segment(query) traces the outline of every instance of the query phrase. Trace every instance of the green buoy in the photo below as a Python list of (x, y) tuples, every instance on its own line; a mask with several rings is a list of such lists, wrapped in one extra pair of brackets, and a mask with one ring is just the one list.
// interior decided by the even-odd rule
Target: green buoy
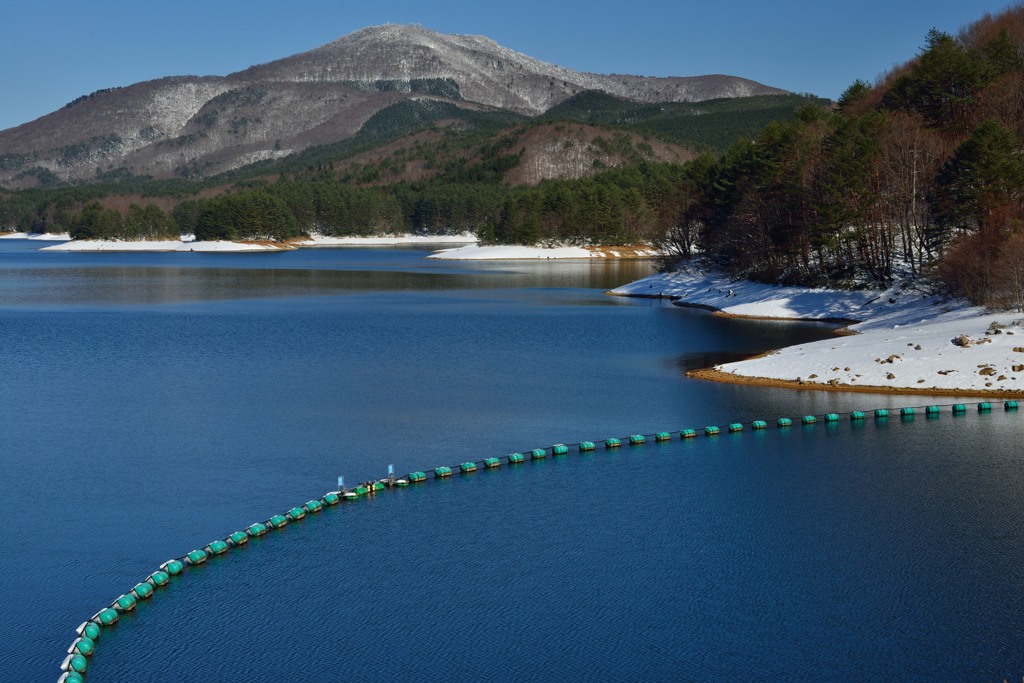
[(110, 626), (118, 620), (119, 616), (118, 612), (114, 609), (109, 607), (102, 610), (97, 614), (97, 618), (103, 626)]
[(92, 639), (82, 636), (75, 644), (75, 649), (81, 654), (87, 656), (91, 656), (95, 649), (95, 644)]
[(76, 654), (69, 657), (68, 664), (69, 670), (79, 673), (84, 673), (88, 666), (86, 658), (80, 654)]
[(136, 607), (137, 601), (133, 595), (129, 594), (125, 594), (116, 599), (113, 606), (120, 611), (125, 612), (131, 611)]
[(94, 641), (97, 640), (101, 632), (100, 628), (96, 623), (89, 621), (82, 625), (79, 631), (80, 636), (89, 638)]
[(208, 556), (205, 551), (196, 549), (190, 552), (185, 556), (191, 565), (196, 565), (201, 564), (207, 560)]

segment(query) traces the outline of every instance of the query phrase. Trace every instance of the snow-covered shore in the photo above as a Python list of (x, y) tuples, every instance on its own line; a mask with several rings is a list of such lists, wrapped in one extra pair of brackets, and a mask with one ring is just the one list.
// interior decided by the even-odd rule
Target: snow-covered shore
[(69, 233), (35, 233), (13, 232), (12, 233), (0, 234), (0, 239), (24, 239), (42, 241), (67, 241), (72, 239)]
[(736, 280), (694, 269), (655, 275), (613, 290), (614, 294), (630, 296), (660, 296), (672, 298), (677, 304), (702, 307), (729, 315), (798, 320), (825, 320), (855, 322), (848, 329), (856, 334), (781, 349), (757, 358), (722, 365), (693, 374), (706, 378), (741, 383), (764, 384), (812, 388), (887, 392), (964, 395), (1013, 395), (1024, 393), (1024, 313), (988, 311), (961, 301), (951, 301), (908, 288), (853, 291), (781, 287)]
[(317, 235), (304, 239), (285, 242), (268, 242), (196, 241), (189, 236), (176, 240), (72, 240), (66, 235), (62, 237), (53, 235), (38, 236), (16, 233), (5, 237), (29, 239), (68, 239), (65, 243), (42, 248), (48, 251), (105, 252), (269, 252), (311, 247), (371, 247), (409, 245), (443, 245), (476, 243), (477, 237), (471, 234), (449, 236), (427, 235), (402, 235), (367, 237), (332, 237)]
[(304, 248), (333, 247), (429, 246), (438, 247), (437, 251), (426, 258), (452, 260), (533, 260), (556, 259), (629, 258), (650, 258), (660, 255), (655, 248), (643, 246), (582, 247), (574, 246), (480, 246), (478, 237), (471, 233), (452, 235), (427, 235), (405, 234), (361, 237), (355, 236), (336, 237), (319, 235), (282, 242), (252, 242), (196, 241), (190, 235), (177, 240), (72, 240), (69, 235), (12, 233), (7, 235), (0, 235), (0, 239), (25, 239), (59, 241), (65, 243), (42, 248), (48, 251), (94, 252), (268, 252)]
[(303, 247), (367, 246), (365, 247), (408, 245), (433, 245), (474, 244), (478, 243), (478, 237), (470, 232), (457, 235), (419, 235), (411, 234), (363, 237), (348, 236), (342, 237), (333, 237), (318, 235), (314, 235), (308, 239), (292, 241), (292, 245)]
[(92, 240), (73, 240), (42, 248), (41, 251), (92, 252), (266, 252), (288, 250), (290, 247), (273, 243), (216, 241), (148, 240), (142, 241)]
[(461, 260), (519, 260), (564, 259), (619, 258), (648, 258), (656, 256), (660, 253), (652, 248), (640, 248), (631, 246), (615, 247), (588, 247), (566, 246), (552, 247), (504, 245), (480, 246), (476, 245), (442, 250), (428, 257), (432, 259)]

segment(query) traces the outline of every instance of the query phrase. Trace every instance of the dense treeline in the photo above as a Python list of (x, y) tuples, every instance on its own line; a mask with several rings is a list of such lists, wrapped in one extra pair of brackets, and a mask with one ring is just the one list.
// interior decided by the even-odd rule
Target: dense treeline
[(338, 183), (329, 176), (285, 179), (259, 188), (241, 190), (213, 198), (181, 202), (167, 215), (152, 203), (143, 209), (133, 204), (125, 214), (94, 202), (67, 218), (71, 236), (84, 239), (155, 239), (192, 233), (200, 240), (284, 240), (308, 234), (335, 236), (412, 232), (434, 234), (473, 231), (489, 242), (530, 244), (546, 241), (616, 244), (658, 240), (669, 228), (679, 223), (686, 196), (694, 194), (690, 167), (670, 164), (643, 164), (580, 180), (548, 181), (534, 187), (510, 186), (496, 182), (443, 182), (403, 183), (384, 187), (362, 188)]
[(99, 203), (93, 202), (85, 207), (81, 213), (72, 216), (70, 234), (75, 239), (157, 240), (164, 239), (176, 239), (181, 234), (177, 225), (163, 210), (150, 203), (143, 208), (133, 203), (125, 214), (116, 210), (102, 207)]
[(755, 139), (734, 144), (722, 157), (694, 175), (704, 174), (671, 237), (682, 253), (695, 244), (726, 267), (757, 279), (797, 282), (887, 282), (905, 270), (914, 275), (937, 270), (946, 282), (976, 301), (997, 304), (1015, 303), (1024, 287), (1021, 258), (1024, 253), (1024, 159), (1024, 7), (1017, 7), (998, 17), (986, 17), (955, 37), (933, 29), (918, 57), (895, 71), (874, 87), (858, 80), (843, 94), (836, 112), (807, 107), (791, 122), (771, 122)]

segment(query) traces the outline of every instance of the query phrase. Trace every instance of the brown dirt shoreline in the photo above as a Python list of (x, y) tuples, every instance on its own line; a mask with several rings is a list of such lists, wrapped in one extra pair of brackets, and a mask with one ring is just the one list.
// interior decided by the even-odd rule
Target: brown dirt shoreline
[[(993, 398), (1019, 398), (1024, 395), (1024, 390), (998, 390), (894, 387), (877, 385), (833, 384), (737, 375), (712, 368), (687, 371), (686, 376), (696, 379), (737, 385), (781, 388), (794, 390), (901, 395), (915, 395)], [(802, 318), (784, 318), (730, 314), (710, 305), (680, 301), (677, 297), (660, 295), (625, 295), (640, 298), (669, 298), (677, 306), (708, 311), (713, 315), (731, 318), (796, 322), (823, 322), (850, 325), (861, 321), (848, 318), (812, 319)], [(846, 327), (835, 329), (834, 334), (838, 336), (859, 334)], [(775, 353), (776, 349), (750, 356), (744, 360), (756, 359)]]
[(750, 386), (760, 386), (802, 390), (860, 393), (870, 393), (900, 395), (916, 395), (1003, 398), (1018, 398), (1024, 395), (1024, 390), (994, 390), (931, 388), (920, 388), (894, 387), (875, 385), (832, 384), (736, 375), (711, 368), (688, 371), (687, 376), (703, 380)]

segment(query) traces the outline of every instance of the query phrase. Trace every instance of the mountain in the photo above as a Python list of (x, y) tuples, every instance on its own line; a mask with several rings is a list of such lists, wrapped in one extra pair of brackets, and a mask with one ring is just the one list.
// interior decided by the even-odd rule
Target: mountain
[(386, 25), (360, 30), (311, 51), (245, 70), (233, 76), (266, 81), (299, 82), (348, 82), (359, 87), (383, 81), (406, 83), (416, 80), (448, 81), (457, 85), (456, 93), (464, 99), (530, 116), (538, 115), (555, 105), (583, 91), (596, 90), (641, 102), (678, 102), (779, 93), (783, 91), (740, 78), (719, 75), (663, 78), (582, 73), (537, 60), (504, 47), (483, 36), (441, 34), (419, 26)]
[(309, 51), (222, 77), (171, 77), (91, 93), (44, 117), (0, 133), (0, 185), (22, 187), (61, 181), (116, 180), (134, 177), (205, 177), (263, 160), (279, 158), (314, 147), (351, 139), (372, 117), (401, 102), (432, 100), (451, 104), (465, 111), (506, 112), (532, 118), (584, 92), (595, 91), (639, 103), (690, 102), (785, 92), (741, 78), (720, 75), (661, 78), (583, 73), (546, 63), (501, 46), (486, 37), (441, 34), (419, 26), (387, 25), (363, 29)]

